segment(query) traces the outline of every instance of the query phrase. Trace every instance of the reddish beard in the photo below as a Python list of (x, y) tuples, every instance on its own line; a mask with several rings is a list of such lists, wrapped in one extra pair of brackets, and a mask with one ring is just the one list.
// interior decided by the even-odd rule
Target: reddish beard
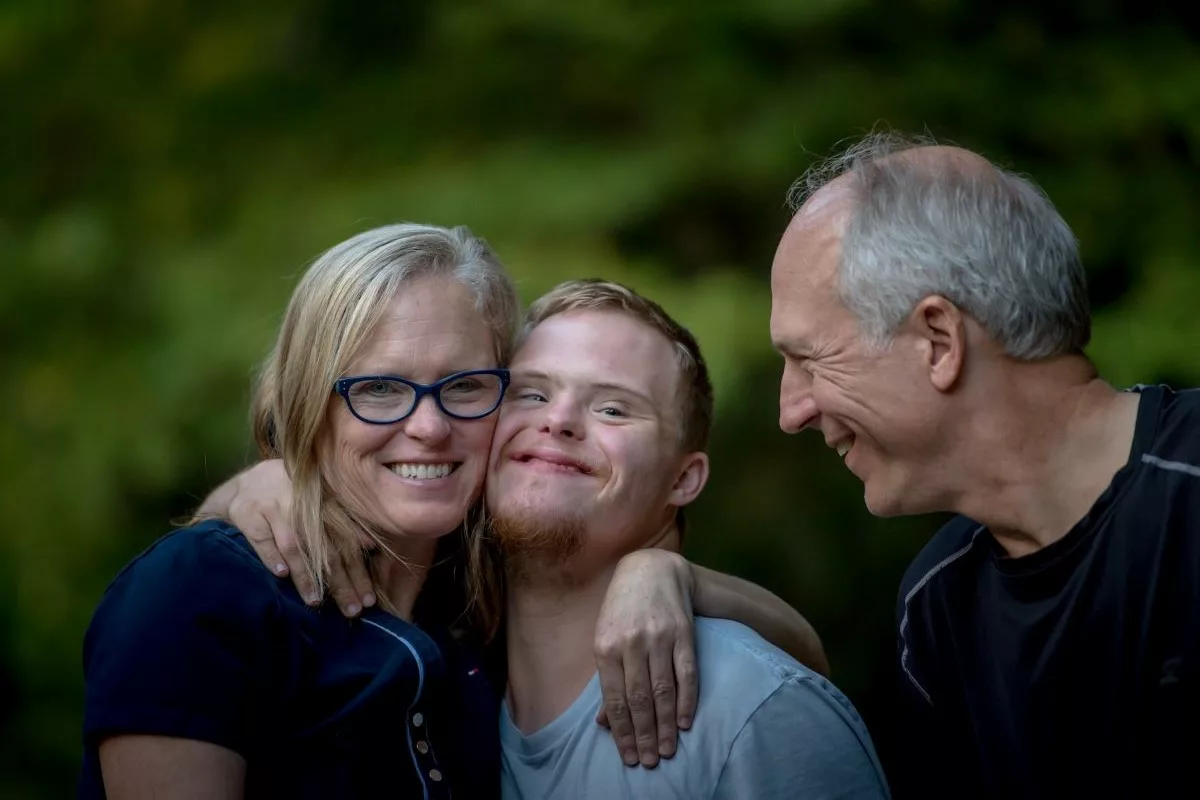
[(573, 515), (538, 519), (528, 514), (500, 513), (491, 520), (492, 532), (503, 554), (509, 580), (529, 581), (544, 570), (556, 574), (561, 573), (563, 565), (584, 547), (585, 525), (583, 518)]

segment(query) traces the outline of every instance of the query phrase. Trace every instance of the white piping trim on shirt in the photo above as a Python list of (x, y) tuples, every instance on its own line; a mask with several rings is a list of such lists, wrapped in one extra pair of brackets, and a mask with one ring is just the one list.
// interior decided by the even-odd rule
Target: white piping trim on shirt
[(908, 608), (913, 597), (931, 580), (934, 575), (969, 551), (985, 526), (979, 526), (972, 535), (971, 540), (963, 547), (946, 557), (929, 570), (913, 587), (906, 595), (904, 601), (904, 613), (899, 628), (900, 637), (903, 644), (901, 655), (901, 666), (908, 679), (930, 705), (933, 705), (930, 695), (915, 677), (909, 667), (909, 657), (910, 653), (905, 635), (905, 631), (908, 625)]
[(412, 709), (419, 700), (423, 691), (424, 677), (424, 665), (415, 647), (406, 639), (384, 626), (369, 619), (362, 619), (363, 622), (377, 628), (402, 643), (410, 652), (416, 661), (418, 669), (418, 688), (406, 711), (405, 718), (405, 729), (411, 758), (422, 787), (424, 800), (429, 800), (429, 793), (424, 774), (414, 751), (412, 737), (411, 713)]
[(1150, 454), (1143, 454), (1141, 457), (1142, 462), (1154, 466), (1171, 471), (1183, 473), (1195, 477), (1200, 477), (1200, 467), (1183, 462), (1166, 460)]

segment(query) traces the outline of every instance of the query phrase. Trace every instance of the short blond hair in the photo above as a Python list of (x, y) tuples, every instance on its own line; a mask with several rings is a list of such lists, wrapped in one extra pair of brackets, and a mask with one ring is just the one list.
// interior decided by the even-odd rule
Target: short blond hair
[(646, 325), (664, 336), (672, 345), (678, 370), (678, 380), (676, 390), (679, 413), (678, 419), (680, 443), (685, 452), (705, 451), (708, 446), (713, 419), (713, 390), (707, 367), (695, 338), (688, 330), (673, 319), (660, 305), (619, 283), (597, 279), (583, 279), (561, 283), (534, 302), (527, 311), (519, 341), (523, 341), (533, 329), (553, 316), (573, 311), (592, 310), (621, 312)]
[[(388, 549), (378, 533), (356, 516), (331, 493), (319, 450), (334, 382), (344, 375), (376, 330), (394, 296), (415, 280), (432, 276), (446, 277), (468, 287), (475, 299), (475, 306), (492, 331), (497, 366), (506, 364), (510, 357), (520, 308), (512, 280), (487, 244), (464, 227), (451, 228), (405, 223), (370, 229), (330, 248), (312, 263), (293, 292), (275, 345), (262, 367), (253, 404), (253, 431), (262, 458), (282, 458), (293, 483), (293, 521), (309, 575), (322, 596), (327, 585), (334, 553), (344, 558), (361, 558), (366, 549)], [(487, 580), (486, 565), (475, 563), (473, 542), (463, 541), (471, 562), (465, 571), (473, 594), (479, 594), (478, 580)], [(464, 526), (467, 538), (475, 526)], [(383, 603), (387, 594), (376, 592)]]

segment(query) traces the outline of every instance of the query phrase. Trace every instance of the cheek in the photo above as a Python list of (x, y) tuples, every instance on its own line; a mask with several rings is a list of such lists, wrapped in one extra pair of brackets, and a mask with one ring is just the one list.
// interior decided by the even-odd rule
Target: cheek
[(455, 426), (455, 439), (464, 459), (471, 459), (484, 466), (488, 463), (494, 437), (498, 434), (496, 415), (482, 419), (471, 421), (456, 421)]
[(334, 412), (331, 426), (330, 449), (334, 460), (340, 465), (351, 467), (369, 459), (386, 445), (395, 434), (394, 426), (381, 426), (369, 425), (351, 417), (348, 413)]

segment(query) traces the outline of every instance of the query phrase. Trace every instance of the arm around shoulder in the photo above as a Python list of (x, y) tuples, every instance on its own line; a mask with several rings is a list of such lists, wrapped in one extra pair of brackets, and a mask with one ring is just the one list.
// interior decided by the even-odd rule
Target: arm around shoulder
[(734, 741), (717, 784), (714, 800), (732, 800), (749, 797), (776, 800), (796, 798), (889, 798), (889, 790), (867, 729), (848, 700), (823, 678), (797, 674), (787, 677), (749, 718)]

